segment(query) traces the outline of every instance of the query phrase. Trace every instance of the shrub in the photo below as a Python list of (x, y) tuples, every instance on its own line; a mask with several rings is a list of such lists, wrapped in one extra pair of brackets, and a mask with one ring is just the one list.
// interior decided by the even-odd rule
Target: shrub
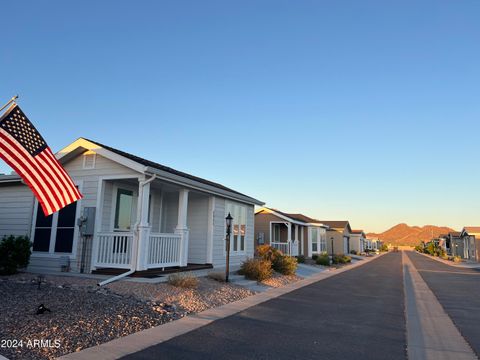
[(225, 282), (225, 272), (211, 272), (207, 274), (207, 277), (213, 280), (221, 282)]
[(276, 271), (284, 275), (294, 275), (298, 266), (297, 259), (291, 256), (278, 256), (280, 257), (276, 257), (272, 264), (272, 268)]
[(271, 262), (276, 261), (274, 260), (278, 257), (283, 256), (283, 253), (279, 250), (274, 248), (269, 245), (261, 245), (256, 247), (257, 255), (257, 256), (263, 259), (263, 260), (267, 260)]
[(332, 262), (335, 264), (345, 264), (351, 262), (351, 258), (350, 256), (342, 255), (334, 255), (333, 260)]
[(319, 255), (317, 254), (313, 254), (312, 257), (312, 259), (316, 261), (318, 259)]
[(355, 255), (357, 255), (357, 251), (356, 250), (352, 250), (351, 249), (350, 254)]
[(462, 260), (460, 256), (454, 256), (453, 259), (454, 262), (461, 262)]
[(12, 235), (8, 236), (4, 236), (0, 243), (0, 274), (8, 275), (17, 273), (18, 269), (27, 267), (29, 263), (31, 252), (31, 243), (27, 236), (20, 236), (16, 237)]
[(383, 252), (387, 252), (388, 250), (388, 245), (386, 244), (382, 244), (380, 248), (380, 251)]
[(273, 273), (272, 266), (272, 262), (268, 260), (260, 259), (246, 259), (241, 265), (241, 267), (238, 273), (245, 276), (246, 278), (251, 280), (262, 281), (267, 279), (271, 277)]
[(297, 262), (300, 263), (305, 263), (306, 258), (305, 257), (304, 255), (301, 255), (297, 256)]
[(318, 255), (315, 261), (316, 261), (316, 264), (326, 266), (330, 266), (330, 259), (328, 255), (327, 254), (323, 254), (319, 256)]
[(194, 276), (190, 274), (180, 273), (175, 273), (177, 274), (173, 274), (168, 277), (168, 284), (169, 284), (176, 287), (187, 288), (195, 288), (198, 284), (198, 279)]
[(422, 253), (424, 252), (424, 248), (423, 243), (421, 243), (415, 246), (415, 251)]

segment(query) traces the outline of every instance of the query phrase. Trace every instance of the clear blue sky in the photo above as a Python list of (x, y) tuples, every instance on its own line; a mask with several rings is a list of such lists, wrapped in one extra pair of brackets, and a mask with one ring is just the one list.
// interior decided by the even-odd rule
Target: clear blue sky
[[(22, 1), (3, 3), (0, 97), (4, 102), (18, 92), (21, 105), (55, 152), (82, 135), (193, 174), (217, 181), (266, 202), (268, 206), (325, 219), (349, 219), (353, 227), (379, 231), (402, 221), (414, 225), (432, 224), (453, 226), (480, 225), (480, 122), (480, 2), (476, 0), (454, 1), (219, 1), (76, 1)], [(11, 171), (1, 162), (0, 172)]]

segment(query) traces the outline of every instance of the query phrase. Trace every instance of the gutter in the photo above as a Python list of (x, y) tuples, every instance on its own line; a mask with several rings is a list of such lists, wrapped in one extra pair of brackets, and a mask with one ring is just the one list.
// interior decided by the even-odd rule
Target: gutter
[[(131, 269), (126, 272), (105, 280), (96, 284), (100, 287), (119, 280), (128, 276), (132, 274), (136, 271), (138, 256), (138, 238), (135, 243), (136, 247), (136, 256), (132, 257), (132, 262)], [(152, 177), (146, 180), (139, 182), (140, 187), (143, 189), (144, 186), (155, 180), (157, 176), (153, 173)], [(137, 221), (134, 226), (134, 232), (138, 230), (139, 222), (137, 217)], [(137, 206), (140, 210), (142, 205), (139, 195), (139, 200)]]

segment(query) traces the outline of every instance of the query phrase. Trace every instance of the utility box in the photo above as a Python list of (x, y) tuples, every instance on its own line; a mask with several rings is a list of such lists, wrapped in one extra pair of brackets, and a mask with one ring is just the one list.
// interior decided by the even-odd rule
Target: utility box
[(83, 213), (82, 217), (79, 220), (80, 232), (82, 236), (93, 236), (94, 234), (94, 230), (95, 218), (96, 208), (94, 207), (85, 207)]

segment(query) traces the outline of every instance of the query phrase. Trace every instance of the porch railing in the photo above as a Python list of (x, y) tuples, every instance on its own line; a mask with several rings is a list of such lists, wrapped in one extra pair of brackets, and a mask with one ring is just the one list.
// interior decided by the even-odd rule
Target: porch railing
[(97, 234), (98, 242), (97, 240), (98, 246), (95, 262), (95, 266), (99, 267), (122, 268), (128, 268), (131, 263), (131, 258), (133, 237), (133, 233), (103, 232)]
[(147, 267), (150, 268), (161, 267), (180, 266), (180, 260), (181, 256), (180, 252), (182, 239), (180, 234), (164, 233), (150, 233), (147, 258)]
[(298, 256), (298, 242), (292, 241), (289, 242), (271, 242), (271, 246), (276, 249), (281, 251), (283, 254), (291, 256)]

